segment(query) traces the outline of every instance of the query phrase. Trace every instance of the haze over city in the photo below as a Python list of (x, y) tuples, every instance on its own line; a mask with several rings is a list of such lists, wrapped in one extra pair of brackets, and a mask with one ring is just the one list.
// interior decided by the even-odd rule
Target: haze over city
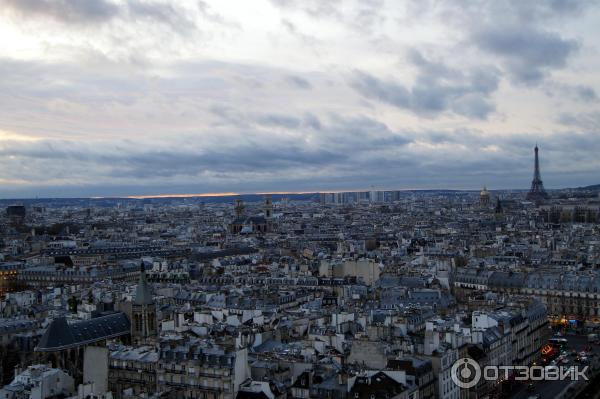
[(600, 9), (596, 1), (476, 1), (458, 7), (452, 2), (418, 1), (224, 1), (60, 0), (0, 0), (0, 198), (38, 197), (129, 196), (198, 193), (310, 191), (426, 188), (478, 189), (482, 187), (527, 189), (531, 179), (533, 146), (540, 145), (541, 168), (547, 188), (575, 187), (599, 183), (600, 152), (599, 67)]

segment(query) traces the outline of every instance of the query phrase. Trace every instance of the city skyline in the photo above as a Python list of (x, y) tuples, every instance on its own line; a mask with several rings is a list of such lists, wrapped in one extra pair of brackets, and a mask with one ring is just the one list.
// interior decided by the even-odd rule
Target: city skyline
[(545, 188), (551, 189), (599, 184), (600, 116), (598, 105), (600, 47), (594, 42), (600, 10), (597, 2), (558, 1), (533, 3), (485, 1), (458, 6), (452, 3), (364, 1), (323, 3), (319, 1), (197, 2), (172, 2), (129, 0), (0, 1), (0, 198), (184, 195), (190, 193), (312, 192), (409, 189), (528, 189), (531, 181), (532, 149), (539, 142)]
[(600, 117), (600, 0), (4, 0), (0, 0), (0, 398), (5, 399), (462, 399), (600, 398)]
[[(202, 193), (182, 193), (162, 194), (97, 196), (91, 196), (90, 199), (109, 199), (113, 198), (118, 199), (153, 199), (168, 198), (172, 199), (183, 198), (208, 198), (227, 197), (250, 196), (258, 197), (262, 196), (279, 195), (328, 194), (387, 193), (396, 193), (422, 191), (425, 192), (429, 191), (433, 192), (438, 191), (475, 192), (479, 189), (438, 189), (416, 188), (377, 188), (372, 185), (369, 189), (363, 188), (359, 189), (341, 190), (290, 191), (244, 192)], [(539, 164), (539, 149), (537, 143), (534, 149), (534, 177), (527, 195), (526, 200), (539, 203), (543, 202), (549, 198), (543, 186)], [(496, 188), (489, 191), (508, 192), (527, 191), (519, 188)], [(570, 189), (585, 188), (587, 187), (562, 187), (557, 189)], [(483, 191), (488, 192), (487, 185), (483, 185)], [(59, 196), (54, 198), (73, 198), (75, 197)], [(0, 200), (9, 200), (12, 198), (0, 198)], [(600, 185), (590, 185), (589, 188), (596, 187)], [(39, 197), (35, 197), (38, 199), (44, 199)], [(20, 198), (14, 198), (16, 201)]]

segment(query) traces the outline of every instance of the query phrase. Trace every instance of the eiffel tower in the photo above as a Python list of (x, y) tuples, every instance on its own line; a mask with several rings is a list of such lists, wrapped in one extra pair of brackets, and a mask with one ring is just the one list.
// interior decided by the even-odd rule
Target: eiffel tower
[(543, 184), (541, 177), (539, 165), (538, 149), (537, 144), (534, 149), (535, 155), (534, 174), (530, 190), (527, 195), (526, 199), (538, 203), (539, 203), (548, 198), (548, 195), (545, 190)]

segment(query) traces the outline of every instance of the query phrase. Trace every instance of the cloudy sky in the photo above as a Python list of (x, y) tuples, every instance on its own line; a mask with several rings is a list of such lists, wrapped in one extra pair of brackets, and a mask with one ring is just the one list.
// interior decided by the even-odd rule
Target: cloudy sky
[(107, 0), (0, 0), (0, 197), (146, 195), (151, 194), (425, 188), (528, 188), (532, 175), (532, 147), (539, 142), (543, 178), (547, 188), (600, 184), (600, 5), (591, 1), (449, 1), (343, 0), (217, 0), (213, 1)]

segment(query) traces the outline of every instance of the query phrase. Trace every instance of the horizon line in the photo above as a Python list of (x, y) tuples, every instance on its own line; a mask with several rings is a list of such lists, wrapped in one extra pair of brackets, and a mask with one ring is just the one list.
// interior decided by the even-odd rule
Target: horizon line
[[(477, 192), (481, 190), (480, 188), (459, 188), (455, 189), (451, 188), (404, 188), (402, 189), (362, 189), (330, 190), (322, 191), (318, 190), (286, 191), (245, 192), (200, 193), (166, 194), (128, 195), (120, 195), (68, 197), (55, 197), (51, 196), (43, 197), (26, 197), (0, 198), (0, 201), (13, 200), (59, 199), (89, 199), (93, 200), (104, 199), (149, 199), (172, 198), (191, 198), (214, 197), (231, 197), (247, 195), (295, 195), (318, 194), (330, 194), (351, 192), (365, 192), (376, 191), (380, 192), (387, 191), (446, 191), (469, 192)], [(491, 192), (498, 191), (526, 191), (529, 189), (521, 188), (500, 188), (498, 189), (487, 189)], [(550, 191), (556, 190), (573, 189), (571, 188), (560, 188), (556, 189), (547, 189)]]

